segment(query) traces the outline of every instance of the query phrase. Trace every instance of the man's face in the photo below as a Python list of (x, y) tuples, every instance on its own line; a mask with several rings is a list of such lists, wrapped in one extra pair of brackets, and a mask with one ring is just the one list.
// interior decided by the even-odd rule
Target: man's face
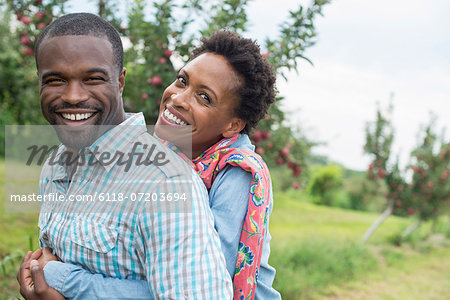
[(40, 95), (41, 109), (48, 122), (53, 125), (60, 125), (58, 134), (62, 142), (70, 148), (79, 149), (89, 145), (96, 140), (101, 133), (97, 127), (92, 125), (118, 125), (124, 120), (123, 104), (121, 95), (124, 87), (125, 69), (119, 71), (114, 63), (112, 46), (106, 38), (82, 35), (78, 36), (66, 36), (46, 38), (39, 47), (38, 64), (38, 73), (40, 85)]

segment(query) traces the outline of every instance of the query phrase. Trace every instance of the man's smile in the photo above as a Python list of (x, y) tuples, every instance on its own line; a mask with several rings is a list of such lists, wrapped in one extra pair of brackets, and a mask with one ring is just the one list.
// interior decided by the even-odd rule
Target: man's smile
[(80, 125), (94, 125), (95, 116), (96, 116), (98, 112), (91, 109), (87, 110), (86, 109), (82, 110), (78, 109), (59, 109), (55, 111), (55, 114), (60, 121), (65, 125), (75, 126)]
[(89, 118), (94, 114), (92, 113), (87, 113), (83, 114), (77, 113), (73, 114), (69, 113), (61, 113), (62, 117), (68, 120), (84, 120)]

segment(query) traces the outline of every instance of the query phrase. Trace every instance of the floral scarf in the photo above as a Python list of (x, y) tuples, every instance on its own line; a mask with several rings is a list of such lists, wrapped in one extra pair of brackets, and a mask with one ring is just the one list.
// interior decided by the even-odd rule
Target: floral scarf
[(270, 192), (270, 177), (267, 166), (264, 162), (258, 155), (251, 151), (234, 148), (232, 146), (238, 138), (240, 134), (237, 134), (232, 137), (227, 139), (223, 139), (211, 147), (198, 157), (192, 161), (182, 154), (181, 151), (170, 143), (164, 142), (198, 172), (208, 190), (210, 189), (216, 176), (228, 165), (237, 166), (252, 174), (248, 204), (248, 209), (244, 221), (239, 243), (237, 260), (233, 282), (234, 296), (235, 300), (241, 300), (254, 299), (258, 276), (267, 219), (267, 213), (269, 206)]

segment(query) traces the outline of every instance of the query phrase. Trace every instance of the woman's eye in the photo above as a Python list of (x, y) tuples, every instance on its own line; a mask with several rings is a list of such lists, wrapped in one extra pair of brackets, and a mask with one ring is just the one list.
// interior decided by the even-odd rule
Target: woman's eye
[(180, 82), (183, 86), (186, 85), (186, 80), (183, 76), (179, 75), (177, 78), (178, 82)]
[(211, 99), (208, 94), (204, 93), (201, 93), (200, 95), (203, 99), (209, 103), (211, 102)]

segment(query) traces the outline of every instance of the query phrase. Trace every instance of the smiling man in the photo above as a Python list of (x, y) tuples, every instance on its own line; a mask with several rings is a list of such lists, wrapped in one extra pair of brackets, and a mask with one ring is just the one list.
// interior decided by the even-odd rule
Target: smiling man
[[(62, 144), (51, 157), (62, 163), (43, 165), (40, 181), (40, 195), (56, 193), (64, 196), (67, 201), (42, 203), (39, 221), (41, 247), (48, 247), (26, 255), (17, 276), (25, 299), (59, 299), (63, 297), (81, 299), (137, 299), (144, 293), (158, 299), (230, 299), (232, 294), (231, 280), (227, 272), (218, 236), (215, 230), (205, 187), (196, 173), (176, 155), (148, 134), (142, 114), (125, 114), (123, 107), (122, 94), (125, 84), (126, 71), (123, 67), (123, 52), (120, 38), (116, 30), (107, 22), (93, 14), (79, 13), (64, 16), (56, 20), (45, 29), (36, 44), (36, 62), (40, 85), (39, 91), (43, 115), (55, 129)], [(111, 163), (116, 153), (127, 154), (134, 163), (140, 157), (152, 156), (153, 162), (162, 157), (169, 163), (130, 164)], [(120, 282), (131, 279), (136, 287), (130, 290), (121, 288)], [(59, 159), (67, 154), (74, 159)], [(74, 201), (69, 199), (85, 199), (90, 201)], [(146, 288), (146, 293), (138, 288)]]

